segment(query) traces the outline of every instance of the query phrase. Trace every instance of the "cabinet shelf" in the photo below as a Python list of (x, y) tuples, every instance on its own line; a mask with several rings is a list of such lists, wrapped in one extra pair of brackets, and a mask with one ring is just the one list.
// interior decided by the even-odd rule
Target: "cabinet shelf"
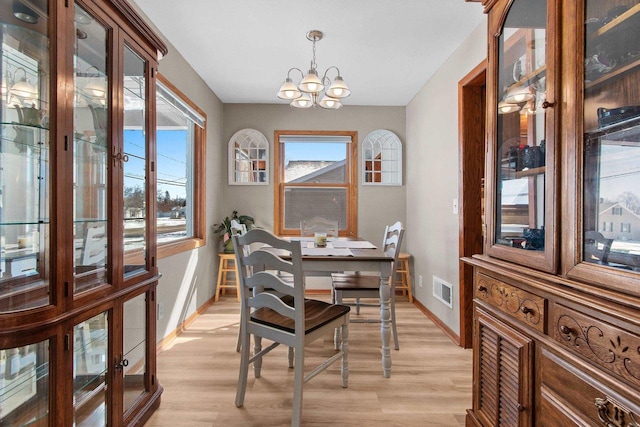
[(640, 57), (639, 59), (620, 67), (614, 69), (610, 72), (603, 75), (598, 78), (587, 83), (585, 83), (585, 90), (593, 89), (605, 83), (610, 80), (621, 76), (639, 67), (640, 67)]
[(50, 223), (48, 219), (46, 220), (22, 221), (4, 221), (0, 222), (0, 226), (11, 226), (32, 225), (49, 225)]
[(612, 31), (624, 31), (638, 24), (638, 20), (640, 20), (640, 4), (637, 4), (597, 30), (589, 36), (590, 42), (598, 38), (611, 34)]
[(41, 125), (37, 125), (31, 124), (21, 123), (13, 121), (14, 122), (0, 122), (0, 126), (16, 126), (22, 128), (29, 128), (46, 131), (49, 131), (49, 128)]
[(526, 169), (527, 170), (518, 171), (514, 174), (516, 178), (521, 178), (530, 176), (534, 176), (542, 174), (544, 174), (546, 170), (546, 166), (541, 166), (541, 167)]
[(523, 87), (527, 87), (535, 84), (541, 80), (542, 78), (546, 77), (546, 65), (543, 65), (525, 76), (510, 86), (509, 88)]

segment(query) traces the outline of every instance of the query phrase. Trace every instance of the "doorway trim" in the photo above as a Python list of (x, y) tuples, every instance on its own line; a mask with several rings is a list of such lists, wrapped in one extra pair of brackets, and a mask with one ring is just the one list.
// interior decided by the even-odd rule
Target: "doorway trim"
[[(486, 128), (486, 72), (487, 62), (485, 59), (458, 82), (459, 175), (459, 258), (468, 257), (483, 252), (483, 227), (484, 217), (482, 204), (484, 199), (482, 195), (486, 148), (485, 144)], [(459, 345), (464, 348), (472, 348), (473, 314), (473, 267), (459, 260), (460, 328)]]

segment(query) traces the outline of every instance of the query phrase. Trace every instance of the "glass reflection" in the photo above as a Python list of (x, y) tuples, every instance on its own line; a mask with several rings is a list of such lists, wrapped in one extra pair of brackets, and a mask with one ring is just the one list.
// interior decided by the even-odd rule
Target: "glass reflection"
[(31, 425), (49, 425), (49, 411), (49, 341), (44, 341), (38, 343), (20, 347), (0, 350), (0, 425), (4, 426)]
[(509, 11), (499, 41), (498, 69), (497, 162), (498, 168), (496, 188), (497, 195), (495, 240), (497, 244), (523, 249), (540, 251), (544, 250), (546, 145), (545, 141), (546, 121), (543, 106), (546, 93), (546, 0), (515, 0)]
[(125, 47), (124, 56), (124, 152), (122, 158), (122, 165), (124, 176), (124, 189), (123, 193), (124, 205), (124, 273), (126, 277), (146, 270), (146, 241), (147, 237), (146, 194), (147, 179), (146, 172), (146, 162), (147, 150), (145, 126), (146, 114), (146, 93), (145, 64), (143, 60), (128, 47)]
[(636, 90), (640, 71), (640, 51), (636, 37), (640, 13), (638, 0), (621, 3), (611, 1), (587, 0), (584, 29), (585, 43), (584, 74), (584, 131), (583, 258), (585, 262), (595, 263), (624, 270), (640, 271), (640, 163), (640, 93)]
[(44, 306), (50, 303), (49, 274), (49, 209), (51, 185), (49, 158), (50, 139), (49, 130), (51, 108), (50, 103), (50, 58), (48, 31), (48, 1), (40, 1), (29, 6), (20, 2), (2, 2), (0, 9), (0, 75), (2, 79), (0, 112), (0, 314)]
[(76, 3), (76, 18), (74, 22), (77, 42), (74, 58), (74, 82), (75, 86), (74, 107), (74, 231), (74, 294), (92, 289), (106, 283), (108, 279), (106, 271), (108, 240), (107, 226), (108, 216), (107, 196), (108, 197), (107, 170), (109, 123), (107, 63), (107, 30)]
[(124, 412), (125, 414), (146, 391), (145, 379), (147, 366), (146, 361), (147, 342), (146, 341), (146, 294), (142, 294), (124, 303), (124, 335), (123, 339), (124, 347), (124, 358), (127, 362), (123, 369), (124, 377)]
[(74, 426), (98, 427), (107, 425), (107, 414), (106, 405), (107, 400), (108, 320), (106, 312), (74, 325), (73, 364), (73, 371), (74, 387), (73, 391), (74, 413)]

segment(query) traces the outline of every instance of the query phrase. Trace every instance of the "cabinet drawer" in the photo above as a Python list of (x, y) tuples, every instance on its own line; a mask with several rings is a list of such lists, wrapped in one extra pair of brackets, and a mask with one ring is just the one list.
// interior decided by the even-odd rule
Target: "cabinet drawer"
[(627, 328), (610, 324), (600, 319), (576, 311), (561, 305), (555, 305), (551, 326), (554, 330), (550, 333), (556, 341), (572, 351), (581, 355), (602, 368), (636, 386), (640, 386), (640, 337), (637, 330), (631, 332), (626, 329), (634, 330), (631, 326)]
[(546, 299), (533, 294), (480, 273), (476, 273), (475, 297), (487, 303), (498, 310), (511, 316), (533, 328), (541, 332), (545, 333), (545, 325)]
[(539, 420), (541, 425), (587, 425), (600, 426), (604, 425), (619, 426), (634, 426), (633, 422), (640, 422), (640, 409), (637, 405), (638, 396), (623, 396), (610, 389), (599, 384), (595, 379), (590, 377), (581, 369), (555, 355), (543, 350), (541, 361), (541, 408)]

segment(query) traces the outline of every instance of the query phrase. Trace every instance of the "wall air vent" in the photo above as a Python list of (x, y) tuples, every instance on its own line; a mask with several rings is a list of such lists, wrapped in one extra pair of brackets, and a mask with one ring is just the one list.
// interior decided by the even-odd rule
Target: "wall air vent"
[(444, 304), (451, 309), (453, 308), (452, 299), (453, 301), (452, 289), (452, 285), (437, 277), (433, 275), (433, 296), (438, 300)]

